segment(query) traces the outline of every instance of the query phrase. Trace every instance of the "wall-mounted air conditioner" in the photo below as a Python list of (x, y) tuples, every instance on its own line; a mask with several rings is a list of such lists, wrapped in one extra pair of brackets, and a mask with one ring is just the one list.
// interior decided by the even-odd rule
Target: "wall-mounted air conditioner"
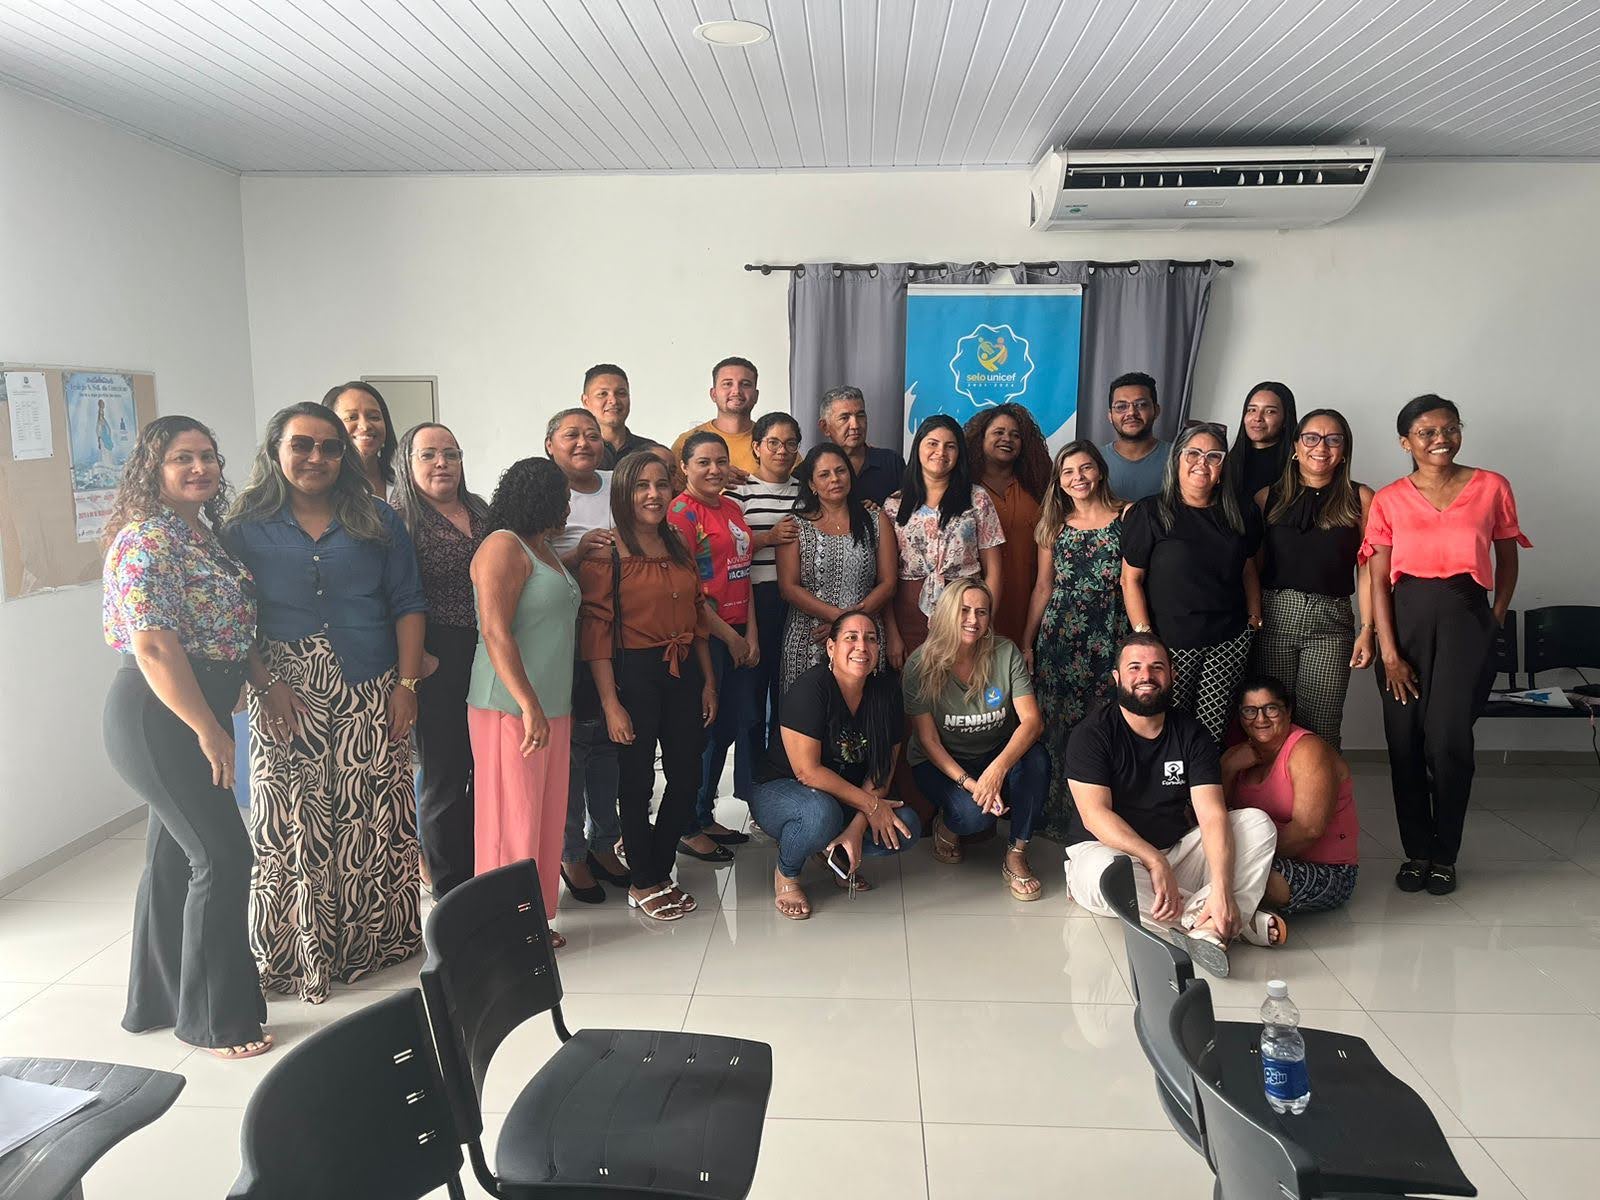
[(1384, 157), (1383, 148), (1351, 145), (1196, 149), (1060, 150), (1048, 152), (1033, 170), (1030, 187), (1030, 225), (1037, 230), (1180, 229), (1224, 222), (1242, 228), (1290, 229), (1322, 225), (1347, 215), (1366, 193)]

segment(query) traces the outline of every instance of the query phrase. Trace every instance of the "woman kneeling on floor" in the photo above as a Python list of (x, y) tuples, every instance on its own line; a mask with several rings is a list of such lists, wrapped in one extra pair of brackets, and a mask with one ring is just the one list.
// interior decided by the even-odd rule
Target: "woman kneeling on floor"
[(949, 587), (935, 605), (926, 642), (907, 659), (903, 681), (905, 711), (913, 722), (908, 754), (919, 790), (938, 808), (932, 827), (935, 859), (952, 865), (963, 861), (961, 837), (994, 828), (998, 816), (1009, 814), (1011, 838), (1001, 870), (1012, 896), (1019, 901), (1037, 901), (1043, 888), (1027, 862), (1026, 848), (1050, 787), (1050, 761), (1040, 739), (1043, 721), (1023, 655), (1013, 641), (996, 635), (992, 626), (993, 596), (981, 581)]
[(798, 880), (806, 859), (815, 853), (825, 859), (839, 846), (848, 860), (847, 878), (838, 885), (866, 891), (871, 886), (855, 874), (863, 856), (882, 857), (911, 847), (922, 831), (915, 812), (886, 797), (905, 728), (899, 679), (893, 672), (875, 674), (881, 650), (873, 617), (853, 609), (833, 621), (823, 663), (802, 673), (781, 697), (781, 740), (772, 746), (765, 780), (754, 787), (751, 808), (757, 824), (778, 841), (778, 861), (775, 879), (775, 904), (780, 914), (792, 920), (808, 919), (811, 908)]
[[(1266, 812), (1277, 826), (1277, 848), (1262, 904), (1287, 914), (1330, 910), (1344, 905), (1353, 893), (1357, 879), (1359, 830), (1350, 771), (1340, 754), (1318, 736), (1292, 722), (1293, 704), (1287, 688), (1271, 675), (1254, 675), (1243, 680), (1238, 715), (1247, 740), (1229, 749), (1222, 758), (1223, 783), (1229, 809), (1256, 808)], [(1280, 944), (1287, 936), (1286, 924), (1274, 916), (1273, 944)]]

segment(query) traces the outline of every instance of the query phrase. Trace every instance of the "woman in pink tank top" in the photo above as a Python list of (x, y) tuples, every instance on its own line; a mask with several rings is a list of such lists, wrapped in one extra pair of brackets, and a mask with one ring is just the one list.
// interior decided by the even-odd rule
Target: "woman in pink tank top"
[(1256, 675), (1244, 679), (1238, 713), (1247, 741), (1228, 750), (1222, 761), (1224, 787), (1229, 808), (1256, 808), (1268, 813), (1278, 828), (1278, 846), (1263, 902), (1283, 913), (1323, 911), (1341, 906), (1350, 898), (1356, 884), (1359, 832), (1350, 771), (1340, 755), (1321, 738), (1292, 722), (1292, 698), (1283, 684), (1271, 675)]

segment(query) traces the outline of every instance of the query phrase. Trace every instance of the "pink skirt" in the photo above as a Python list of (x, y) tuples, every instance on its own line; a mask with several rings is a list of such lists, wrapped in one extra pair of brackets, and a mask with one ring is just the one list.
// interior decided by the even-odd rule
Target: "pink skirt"
[(524, 730), (520, 716), (468, 706), (467, 718), (474, 763), (475, 825), (475, 871), (480, 874), (514, 862), (532, 858), (537, 866), (547, 918), (555, 916), (559, 893), (559, 874), (567, 805), (571, 720), (568, 716), (549, 720), (550, 744), (525, 758), (519, 753)]

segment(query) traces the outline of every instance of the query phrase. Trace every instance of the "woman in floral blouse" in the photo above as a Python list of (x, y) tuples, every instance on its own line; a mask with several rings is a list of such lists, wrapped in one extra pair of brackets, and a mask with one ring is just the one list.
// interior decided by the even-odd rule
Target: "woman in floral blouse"
[[(150, 807), (146, 866), (137, 895), (127, 1005), (121, 1025), (131, 1032), (172, 1027), (179, 1039), (227, 1060), (254, 1057), (272, 1048), (261, 1026), (267, 1014), (248, 940), (247, 916), (252, 850), (232, 792), (234, 761), (231, 714), (248, 676), (265, 685), (268, 673), (253, 653), (257, 615), (253, 578), (221, 545), (215, 533), (226, 497), (221, 458), (212, 432), (190, 417), (166, 416), (147, 424), (127, 462), (105, 536), (103, 619), (105, 641), (125, 656), (104, 708), (106, 752), (120, 775)], [(286, 714), (294, 709), (287, 688), (269, 687), (268, 703)]]

